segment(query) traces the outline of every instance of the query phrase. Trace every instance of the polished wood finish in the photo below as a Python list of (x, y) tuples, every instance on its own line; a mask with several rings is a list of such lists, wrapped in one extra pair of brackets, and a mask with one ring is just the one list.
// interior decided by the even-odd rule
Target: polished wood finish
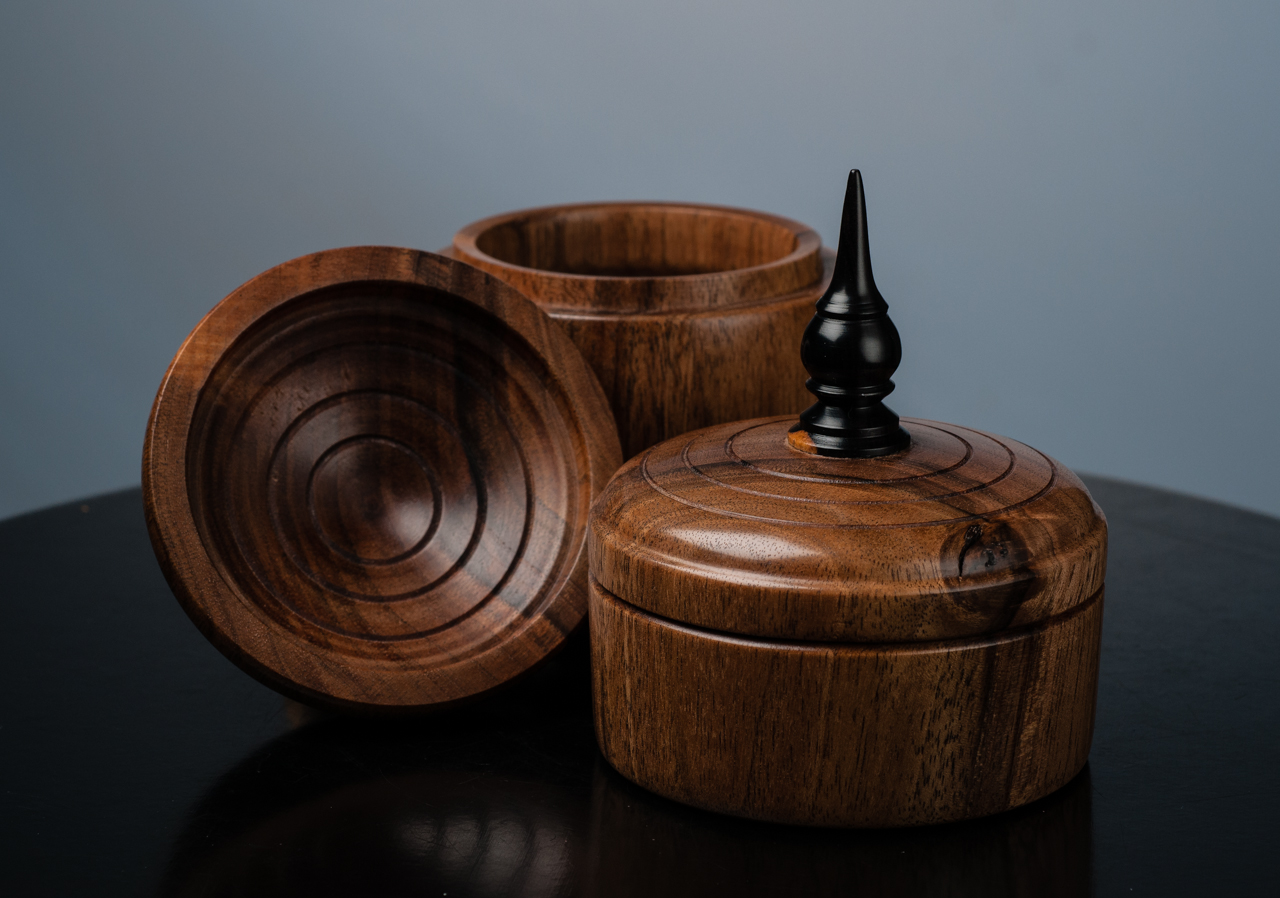
[(798, 352), (801, 335), (830, 276), (835, 254), (822, 249), (817, 232), (797, 222), (762, 213), (720, 207), (665, 203), (607, 203), (548, 207), (505, 214), (473, 223), (457, 233), (449, 253), (503, 279), (534, 300), (564, 328), (598, 376), (608, 396), (627, 457), (668, 437), (712, 424), (767, 415), (799, 412), (809, 402)]
[(1103, 594), (1048, 621), (993, 637), (914, 644), (784, 643), (739, 637), (674, 623), (622, 603), (592, 582), (591, 622), (598, 737), (603, 753), (620, 773), (654, 792), (694, 806), (768, 821), (815, 825), (882, 827), (938, 823), (987, 815), (1025, 804), (1066, 784), (1086, 763), (1093, 733)]
[(265, 682), (306, 701), (357, 708), (425, 708), (471, 698), (519, 676), (557, 649), (586, 613), (586, 524), (590, 503), (622, 458), (603, 391), (573, 345), (536, 306), (497, 279), (445, 257), (404, 249), (359, 246), (301, 257), (260, 275), (228, 296), (200, 323), (178, 352), (159, 390), (147, 434), (142, 472), (149, 529), (166, 577), (189, 615), (220, 650)]
[(797, 449), (787, 440), (792, 418), (772, 418), (711, 427), (661, 444), (624, 464), (593, 509), (590, 540), (594, 691), (598, 739), (609, 763), (640, 785), (689, 804), (761, 819), (830, 825), (885, 826), (940, 822), (991, 813), (1031, 801), (1062, 785), (1085, 764), (1091, 739), (1106, 555), (1106, 521), (1077, 477), (1049, 457), (1013, 440), (938, 422), (902, 418), (911, 445), (899, 454), (864, 459), (824, 457)]
[(591, 552), (593, 575), (607, 591), (653, 614), (707, 628), (777, 639), (870, 642), (915, 642), (993, 634), (1061, 614), (1095, 594), (1103, 583), (1106, 556), (1105, 521), (1078, 478), (1061, 464), (1019, 442), (955, 425), (902, 418), (913, 440), (900, 455), (865, 459), (828, 458), (795, 451), (787, 441), (790, 418), (776, 418), (717, 426), (663, 443), (623, 466), (593, 512)]

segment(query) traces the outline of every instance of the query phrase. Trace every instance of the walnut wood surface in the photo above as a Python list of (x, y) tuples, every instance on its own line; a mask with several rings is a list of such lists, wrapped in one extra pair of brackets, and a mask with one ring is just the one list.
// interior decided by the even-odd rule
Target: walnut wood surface
[(590, 540), (594, 695), (597, 732), (604, 756), (624, 775), (661, 794), (707, 808), (774, 821), (859, 826), (914, 825), (992, 813), (1032, 800), (1063, 784), (1085, 763), (1091, 739), (1106, 552), (1106, 521), (1079, 479), (1054, 460), (1016, 441), (949, 424), (903, 418), (911, 445), (897, 454), (862, 459), (821, 457), (791, 445), (789, 416), (715, 426), (661, 443), (623, 465), (593, 508)]
[(462, 700), (509, 681), (554, 651), (585, 615), (586, 527), (589, 503), (622, 459), (604, 394), (574, 346), (535, 305), (495, 278), (441, 256), (396, 248), (358, 247), (304, 256), (266, 272), (229, 295), (199, 324), (177, 354), (156, 398), (146, 440), (143, 475), (149, 530), (166, 575), (187, 612), (218, 647), (261, 679), (296, 697), (342, 706), (418, 708)]
[(798, 349), (802, 333), (830, 276), (835, 254), (822, 249), (817, 233), (802, 224), (767, 214), (727, 208), (663, 203), (611, 203), (549, 207), (511, 213), (475, 222), (457, 233), (449, 253), (496, 275), (529, 296), (561, 324), (597, 374), (609, 398), (627, 457), (676, 434), (721, 422), (801, 411), (810, 401)]
[(852, 641), (919, 641), (993, 633), (1060, 613), (1092, 596), (1103, 585), (1106, 557), (1106, 521), (1075, 474), (1050, 458), (1016, 441), (949, 424), (903, 418), (912, 439), (909, 449), (897, 455), (866, 459), (827, 458), (796, 450), (788, 442), (789, 417), (723, 424), (665, 442), (623, 465), (597, 505), (592, 519), (592, 573), (603, 587), (628, 602), (663, 617), (733, 633), (789, 639)]
[(916, 644), (805, 644), (754, 640), (680, 625), (640, 611), (605, 592), (593, 580), (590, 612), (597, 739), (607, 760), (624, 776), (661, 795), (706, 809), (783, 823), (876, 827), (939, 823), (996, 813), (1037, 799), (1067, 783), (1086, 763), (1093, 732), (1103, 593), (1049, 620), (995, 637)]

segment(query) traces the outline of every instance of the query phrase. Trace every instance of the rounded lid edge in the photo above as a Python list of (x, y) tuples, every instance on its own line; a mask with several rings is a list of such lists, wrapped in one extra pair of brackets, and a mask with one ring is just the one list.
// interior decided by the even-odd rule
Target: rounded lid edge
[[(586, 524), (589, 505), (622, 460), (617, 431), (602, 389), (573, 343), (534, 303), (495, 277), (456, 260), (412, 249), (369, 246), (330, 250), (297, 258), (258, 275), (220, 301), (196, 326), (176, 354), (160, 386), (148, 422), (143, 455), (143, 490), (149, 535), (167, 581), (195, 625), (238, 666), (279, 691), (308, 702), (346, 709), (420, 710), (469, 700), (519, 677), (556, 651), (586, 616)], [(227, 353), (241, 351), (242, 336), (292, 303), (331, 291), (368, 288), (374, 291), (409, 291), (396, 299), (401, 309), (423, 310), (424, 320), (411, 322), (425, 334), (433, 322), (454, 320), (460, 333), (476, 321), (492, 321), (529, 370), (547, 373), (546, 397), (536, 412), (568, 434), (542, 457), (561, 457), (570, 504), (551, 568), (541, 580), (526, 574), (521, 581), (546, 588), (527, 610), (533, 618), (501, 631), (512, 637), (473, 645), (474, 651), (439, 655), (398, 636), (334, 637), (327, 631), (306, 632), (305, 616), (267, 606), (261, 582), (247, 583), (243, 576), (254, 564), (227, 564), (228, 543), (211, 542), (209, 518), (225, 513), (200, 496), (191, 462), (204, 457), (189, 445), (197, 435), (212, 391)], [(517, 580), (508, 576), (469, 618), (483, 622), (486, 608), (508, 600), (500, 591)], [(511, 360), (500, 353), (484, 361), (495, 371), (508, 371)], [(509, 402), (499, 385), (492, 391), (500, 404)], [(246, 418), (258, 413), (247, 406), (239, 411)], [(504, 611), (493, 618), (511, 623)], [(235, 455), (234, 441), (222, 447)]]
[(678, 622), (741, 635), (807, 641), (860, 642), (922, 642), (997, 634), (1040, 622), (1090, 599), (1102, 588), (1106, 563), (1106, 519), (1078, 477), (1055, 460), (1019, 442), (959, 426), (909, 418), (901, 420), (912, 436), (911, 447), (895, 455), (866, 459), (824, 458), (790, 448), (785, 439), (793, 418), (781, 417), (714, 426), (661, 443), (622, 466), (593, 508), (590, 529), (591, 576), (601, 587), (638, 608)]

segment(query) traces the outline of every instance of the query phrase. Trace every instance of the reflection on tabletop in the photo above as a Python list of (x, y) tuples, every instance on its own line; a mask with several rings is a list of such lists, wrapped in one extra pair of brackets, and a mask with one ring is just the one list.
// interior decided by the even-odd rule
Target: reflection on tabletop
[(176, 896), (285, 896), (446, 894), (456, 896), (835, 894), (1088, 895), (1092, 885), (1091, 791), (1088, 768), (1068, 786), (1038, 803), (995, 817), (952, 825), (889, 831), (824, 830), (754, 823), (688, 808), (646, 792), (621, 778), (600, 758), (592, 735), (582, 656), (573, 651), (524, 684), (479, 704), (418, 720), (390, 721), (320, 716), (292, 704), (286, 711), (296, 728), (250, 755), (219, 779), (189, 815), (166, 872), (161, 894)]

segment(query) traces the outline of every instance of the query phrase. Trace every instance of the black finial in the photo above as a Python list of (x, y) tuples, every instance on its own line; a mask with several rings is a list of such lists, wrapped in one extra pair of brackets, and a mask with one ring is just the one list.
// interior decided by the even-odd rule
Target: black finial
[(815, 315), (805, 330), (801, 346), (802, 362), (811, 376), (806, 385), (819, 401), (801, 414), (800, 421), (790, 432), (808, 434), (811, 450), (825, 456), (863, 458), (885, 455), (906, 449), (911, 437), (899, 426), (899, 417), (883, 404), (882, 400), (895, 388), (890, 378), (901, 361), (901, 341), (873, 278), (869, 255), (864, 194), (860, 171), (851, 170), (844, 205), (836, 262), (830, 286), (817, 304)]

